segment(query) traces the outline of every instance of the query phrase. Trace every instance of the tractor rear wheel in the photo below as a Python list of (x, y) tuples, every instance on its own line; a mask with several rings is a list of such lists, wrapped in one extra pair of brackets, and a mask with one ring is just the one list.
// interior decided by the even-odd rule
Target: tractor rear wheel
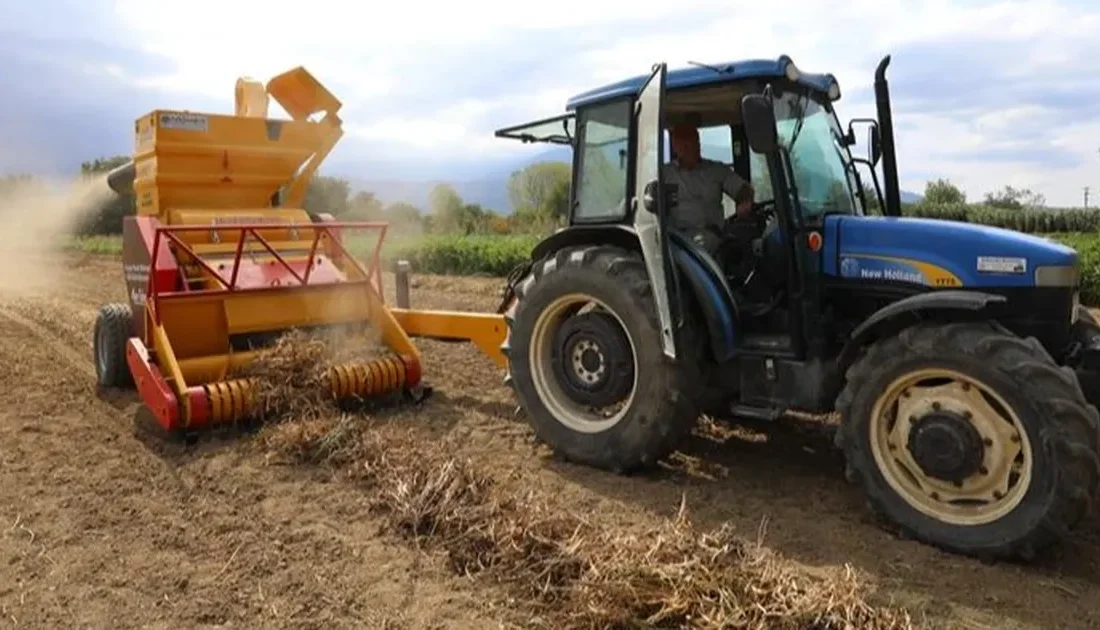
[(94, 332), (93, 349), (98, 386), (104, 388), (129, 388), (134, 382), (126, 361), (126, 343), (133, 333), (133, 321), (131, 309), (128, 305), (115, 303), (102, 306), (99, 310), (95, 324)]
[(846, 455), (848, 480), (861, 483), (875, 512), (897, 525), (903, 534), (950, 551), (984, 558), (1029, 557), (1047, 545), (1060, 540), (1087, 515), (1100, 481), (1097, 408), (1087, 403), (1071, 370), (1059, 367), (1036, 339), (1022, 339), (992, 323), (928, 323), (905, 329), (897, 336), (878, 341), (847, 372), (847, 385), (837, 401), (843, 420), (835, 439)]
[(609, 246), (569, 248), (534, 264), (529, 275), (515, 287), (517, 304), (508, 318), (509, 333), (502, 349), (510, 361), (508, 378), (537, 435), (565, 460), (622, 473), (651, 466), (674, 449), (699, 416), (694, 404), (698, 382), (693, 348), (680, 348), (680, 362), (672, 363), (663, 353), (656, 305), (642, 258), (631, 252)]

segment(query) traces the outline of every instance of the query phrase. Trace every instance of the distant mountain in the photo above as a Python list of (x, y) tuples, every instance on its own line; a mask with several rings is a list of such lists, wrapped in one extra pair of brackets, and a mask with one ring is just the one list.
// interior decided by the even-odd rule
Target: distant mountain
[(511, 209), (507, 191), (508, 176), (489, 179), (466, 181), (422, 181), (374, 180), (352, 181), (352, 188), (372, 192), (384, 205), (403, 201), (426, 211), (429, 206), (429, 196), (432, 189), (440, 183), (449, 183), (466, 203), (476, 204), (503, 214), (511, 214)]
[(430, 192), (437, 184), (444, 183), (451, 185), (466, 203), (478, 204), (485, 208), (504, 214), (510, 214), (512, 210), (507, 191), (507, 183), (512, 173), (520, 170), (533, 163), (545, 161), (571, 161), (571, 149), (554, 147), (523, 159), (487, 164), (483, 171), (485, 176), (470, 178), (408, 180), (384, 177), (376, 178), (349, 178), (353, 189), (369, 191), (385, 204), (400, 202), (409, 203), (424, 210), (428, 209)]
[(907, 204), (912, 204), (921, 203), (924, 199), (922, 195), (908, 191), (902, 190), (900, 193), (900, 199), (902, 203)]

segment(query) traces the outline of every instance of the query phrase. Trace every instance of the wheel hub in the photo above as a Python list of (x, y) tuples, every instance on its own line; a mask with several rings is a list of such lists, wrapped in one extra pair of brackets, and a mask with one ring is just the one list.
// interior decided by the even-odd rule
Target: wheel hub
[(569, 398), (580, 404), (597, 407), (607, 407), (629, 396), (633, 377), (633, 363), (628, 339), (615, 318), (609, 314), (598, 312), (590, 312), (573, 316), (565, 321), (556, 334), (552, 357), (556, 377), (565, 393)]
[(606, 372), (606, 360), (600, 348), (594, 341), (585, 338), (573, 344), (572, 355), (572, 366), (575, 377), (579, 380), (590, 384), (599, 381)]
[(969, 420), (961, 414), (951, 411), (942, 410), (930, 412), (914, 421), (908, 437), (908, 448), (915, 462), (927, 476), (952, 483), (961, 482), (980, 471), (984, 455), (982, 437)]

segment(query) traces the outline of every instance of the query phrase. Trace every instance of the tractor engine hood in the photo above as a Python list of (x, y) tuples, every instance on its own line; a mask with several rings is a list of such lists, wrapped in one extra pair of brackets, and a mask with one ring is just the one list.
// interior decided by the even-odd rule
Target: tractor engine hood
[(1076, 250), (1041, 237), (988, 226), (942, 220), (900, 217), (829, 216), (825, 222), (824, 273), (849, 279), (896, 281), (944, 287), (1076, 286), (1078, 275)]

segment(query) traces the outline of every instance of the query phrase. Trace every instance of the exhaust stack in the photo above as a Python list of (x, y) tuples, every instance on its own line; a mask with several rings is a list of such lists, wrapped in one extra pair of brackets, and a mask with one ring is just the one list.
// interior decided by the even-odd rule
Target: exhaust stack
[(900, 216), (901, 212), (900, 191), (900, 185), (897, 164), (895, 140), (888, 85), (885, 74), (891, 58), (888, 54), (880, 62), (876, 70), (874, 85), (879, 129), (880, 127), (884, 186), (885, 190), (885, 206), (886, 214), (890, 216)]

